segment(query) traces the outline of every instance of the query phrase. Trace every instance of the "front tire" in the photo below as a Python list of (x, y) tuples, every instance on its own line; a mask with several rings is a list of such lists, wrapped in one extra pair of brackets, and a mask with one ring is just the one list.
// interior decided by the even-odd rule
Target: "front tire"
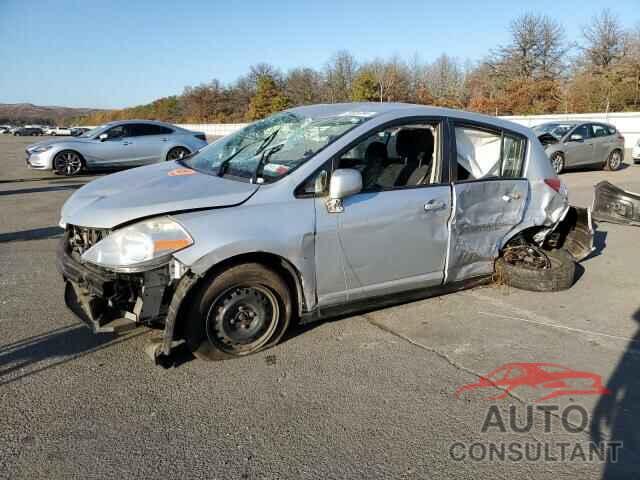
[(565, 162), (564, 155), (560, 152), (555, 152), (551, 157), (551, 163), (557, 175), (563, 172), (565, 167)]
[(54, 158), (53, 163), (53, 169), (56, 174), (67, 176), (72, 176), (81, 172), (84, 166), (84, 159), (76, 152), (68, 150), (59, 152)]
[(166, 157), (166, 161), (173, 161), (181, 159), (190, 154), (189, 150), (183, 147), (177, 147), (173, 148), (168, 152)]
[(277, 273), (260, 264), (248, 263), (232, 267), (217, 275), (196, 294), (185, 328), (185, 338), (190, 349), (197, 358), (209, 360), (221, 360), (244, 356), (269, 348), (278, 343), (284, 334), (291, 320), (293, 310), (291, 293), (284, 279)]
[(623, 160), (622, 154), (620, 150), (614, 150), (607, 159), (604, 164), (604, 170), (611, 171), (615, 171), (621, 168)]

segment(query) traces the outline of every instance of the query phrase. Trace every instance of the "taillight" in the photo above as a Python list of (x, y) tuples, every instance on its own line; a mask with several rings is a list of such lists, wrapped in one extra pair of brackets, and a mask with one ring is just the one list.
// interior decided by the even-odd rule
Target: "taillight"
[(194, 136), (199, 139), (206, 142), (206, 136), (203, 134), (195, 134)]
[(624, 136), (623, 136), (619, 133), (618, 132), (618, 136), (617, 138), (622, 141), (624, 142), (625, 138), (624, 140)]
[(560, 179), (556, 178), (548, 178), (543, 181), (550, 187), (554, 190), (559, 193), (562, 187), (562, 183)]

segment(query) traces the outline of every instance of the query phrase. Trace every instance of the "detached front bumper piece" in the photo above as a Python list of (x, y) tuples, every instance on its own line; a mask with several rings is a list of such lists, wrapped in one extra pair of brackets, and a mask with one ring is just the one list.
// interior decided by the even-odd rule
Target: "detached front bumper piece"
[(640, 226), (640, 194), (629, 192), (622, 189), (606, 181), (602, 181), (595, 186), (593, 206), (593, 218), (598, 221), (637, 226)]

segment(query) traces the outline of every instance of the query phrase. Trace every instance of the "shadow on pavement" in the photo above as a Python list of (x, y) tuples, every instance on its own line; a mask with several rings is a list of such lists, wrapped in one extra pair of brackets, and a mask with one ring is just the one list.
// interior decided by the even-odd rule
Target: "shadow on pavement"
[[(637, 478), (640, 470), (640, 327), (633, 338), (629, 343), (615, 370), (609, 379), (606, 386), (612, 393), (608, 395), (602, 395), (592, 413), (591, 430), (591, 438), (593, 442), (609, 441), (614, 442), (622, 442), (616, 458), (609, 454), (602, 476), (602, 480), (627, 479)], [(640, 325), (640, 308), (631, 317)]]
[(56, 329), (46, 333), (21, 340), (0, 347), (0, 386), (17, 381), (21, 379), (64, 364), (81, 357), (131, 339), (149, 332), (149, 329), (141, 329), (126, 336), (119, 336), (111, 334), (94, 335), (83, 323)]
[(48, 227), (44, 227), (21, 231), (0, 234), (0, 243), (4, 243), (20, 241), (24, 241), (48, 239), (54, 239), (61, 238), (64, 233), (62, 228), (55, 226)]
[(0, 196), (6, 196), (23, 194), (38, 193), (51, 192), (60, 191), (75, 190), (79, 188), (85, 184), (75, 184), (73, 185), (49, 186), (45, 187), (41, 187), (22, 189), (9, 190), (5, 191), (0, 191)]

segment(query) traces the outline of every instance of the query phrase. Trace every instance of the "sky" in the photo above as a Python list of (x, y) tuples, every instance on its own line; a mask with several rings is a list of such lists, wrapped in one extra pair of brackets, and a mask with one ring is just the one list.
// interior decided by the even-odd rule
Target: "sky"
[(549, 15), (563, 24), (570, 40), (577, 41), (583, 25), (605, 5), (609, 5), (627, 28), (640, 24), (639, 0), (617, 0), (611, 3), (591, 0), (539, 0), (535, 1), (499, 0), (474, 1), (462, 0), (439, 1), (419, 0), (330, 0), (314, 1), (244, 0), (240, 1), (192, 0), (0, 0), (0, 103), (30, 102), (39, 105), (115, 108), (144, 104), (161, 97), (181, 93), (185, 86), (207, 82), (214, 78), (228, 84), (247, 72), (250, 65), (266, 61), (285, 71), (298, 66), (321, 68), (336, 51), (346, 48), (360, 61), (398, 54), (407, 60), (417, 54), (422, 61), (431, 61), (444, 52), (461, 60), (480, 60), (496, 47), (509, 41), (508, 26), (512, 19), (528, 11)]

